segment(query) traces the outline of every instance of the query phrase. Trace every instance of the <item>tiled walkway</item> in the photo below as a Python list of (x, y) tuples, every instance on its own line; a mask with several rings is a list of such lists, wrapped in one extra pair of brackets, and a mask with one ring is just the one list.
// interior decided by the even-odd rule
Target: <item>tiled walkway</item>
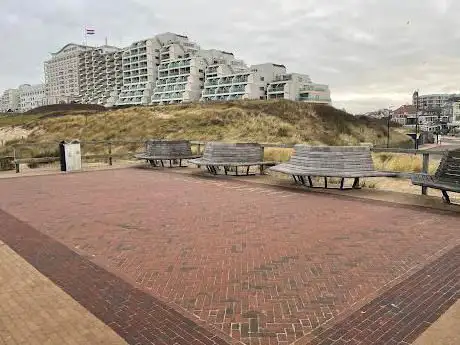
[(111, 329), (84, 308), (44, 276), (0, 240), (0, 345), (86, 345), (90, 344), (109, 345), (126, 345), (128, 344)]
[[(197, 344), (228, 344), (233, 339), (249, 345), (287, 345), (294, 342), (303, 343), (340, 344), (346, 340), (327, 330), (330, 326), (338, 330), (349, 320), (357, 330), (363, 323), (376, 335), (384, 320), (389, 326), (406, 314), (399, 314), (390, 319), (380, 304), (401, 306), (407, 303), (407, 315), (427, 306), (424, 300), (417, 299), (420, 294), (433, 301), (433, 313), (427, 314), (402, 332), (391, 327), (390, 344), (406, 341), (409, 336), (415, 337), (433, 321), (433, 315), (454, 303), (459, 287), (450, 278), (458, 272), (458, 214), (435, 212), (386, 203), (348, 199), (344, 197), (293, 192), (260, 185), (252, 186), (237, 181), (213, 180), (141, 170), (116, 170), (86, 174), (64, 175), (0, 181), (0, 187), (5, 193), (0, 196), (0, 238), (125, 339), (130, 344), (174, 344), (190, 343), (190, 339)], [(370, 322), (355, 316), (372, 315), (360, 307), (378, 310)], [(369, 336), (351, 344), (378, 339)], [(431, 264), (436, 270), (427, 274)], [(423, 273), (432, 277), (425, 281)]]

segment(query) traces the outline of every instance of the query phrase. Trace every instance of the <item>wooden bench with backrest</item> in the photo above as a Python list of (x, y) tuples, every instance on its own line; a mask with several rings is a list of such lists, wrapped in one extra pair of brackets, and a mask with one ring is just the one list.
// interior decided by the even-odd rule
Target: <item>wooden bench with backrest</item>
[(239, 175), (238, 168), (241, 167), (246, 167), (245, 175), (249, 175), (251, 165), (252, 166), (259, 166), (260, 172), (262, 174), (265, 166), (270, 166), (276, 163), (269, 161), (264, 161), (264, 152), (263, 148), (260, 144), (252, 143), (234, 143), (212, 142), (208, 142), (205, 146), (203, 157), (201, 158), (189, 160), (189, 162), (200, 166), (205, 166), (211, 174), (217, 175), (219, 168), (223, 168), (225, 175), (234, 170), (235, 174)]
[(451, 203), (448, 192), (455, 192), (460, 193), (460, 149), (447, 151), (443, 156), (437, 170), (434, 175), (424, 174), (415, 174), (411, 176), (411, 182), (415, 185), (441, 190), (443, 201), (447, 203)]
[[(346, 178), (350, 178), (354, 179), (352, 188), (359, 188), (360, 178), (369, 177), (394, 177), (398, 174), (394, 172), (389, 172), (375, 171), (370, 148), (365, 146), (317, 146), (295, 145), (293, 154), (288, 162), (277, 165), (268, 170), (291, 175), (295, 182), (314, 188), (312, 177), (324, 177), (324, 188), (328, 187), (328, 178), (340, 178), (340, 189), (344, 189), (344, 183)], [(305, 180), (308, 179), (308, 186)]]
[(182, 160), (184, 160), (201, 157), (198, 155), (193, 155), (191, 148), (191, 142), (184, 140), (148, 140), (146, 143), (146, 153), (136, 154), (135, 158), (148, 161), (153, 166), (158, 166), (160, 163), (163, 168), (164, 166), (164, 161), (169, 161), (169, 166), (172, 167), (174, 162), (179, 162), (179, 166), (182, 167)]

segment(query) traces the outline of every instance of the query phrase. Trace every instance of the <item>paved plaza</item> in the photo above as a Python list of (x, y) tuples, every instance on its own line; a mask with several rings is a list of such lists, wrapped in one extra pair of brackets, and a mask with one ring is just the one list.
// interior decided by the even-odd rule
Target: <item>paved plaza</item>
[[(459, 298), (460, 213), (450, 212), (271, 187), (227, 179), (214, 179), (140, 169), (122, 169), (95, 172), (18, 178), (0, 180), (0, 240), (59, 288), (59, 292), (75, 301), (119, 340), (131, 344), (237, 344), (284, 345), (297, 344), (410, 344), (445, 312)], [(13, 330), (3, 331), (0, 323), (0, 335), (14, 336)]]

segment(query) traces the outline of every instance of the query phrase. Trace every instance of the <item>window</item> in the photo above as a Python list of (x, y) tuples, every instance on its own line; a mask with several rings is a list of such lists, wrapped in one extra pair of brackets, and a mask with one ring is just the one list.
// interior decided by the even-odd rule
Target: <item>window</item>
[(264, 81), (264, 77), (260, 77), (260, 81)]
[(264, 91), (266, 89), (263, 87), (258, 88), (261, 90), (259, 91)]

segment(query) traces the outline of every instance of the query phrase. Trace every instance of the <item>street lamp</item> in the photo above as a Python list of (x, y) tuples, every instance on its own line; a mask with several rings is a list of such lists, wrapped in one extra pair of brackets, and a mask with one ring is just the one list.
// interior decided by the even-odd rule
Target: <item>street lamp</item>
[(392, 110), (393, 106), (389, 106), (388, 109), (387, 127), (387, 148), (391, 147), (390, 146), (390, 122), (392, 117), (391, 112), (391, 108)]

